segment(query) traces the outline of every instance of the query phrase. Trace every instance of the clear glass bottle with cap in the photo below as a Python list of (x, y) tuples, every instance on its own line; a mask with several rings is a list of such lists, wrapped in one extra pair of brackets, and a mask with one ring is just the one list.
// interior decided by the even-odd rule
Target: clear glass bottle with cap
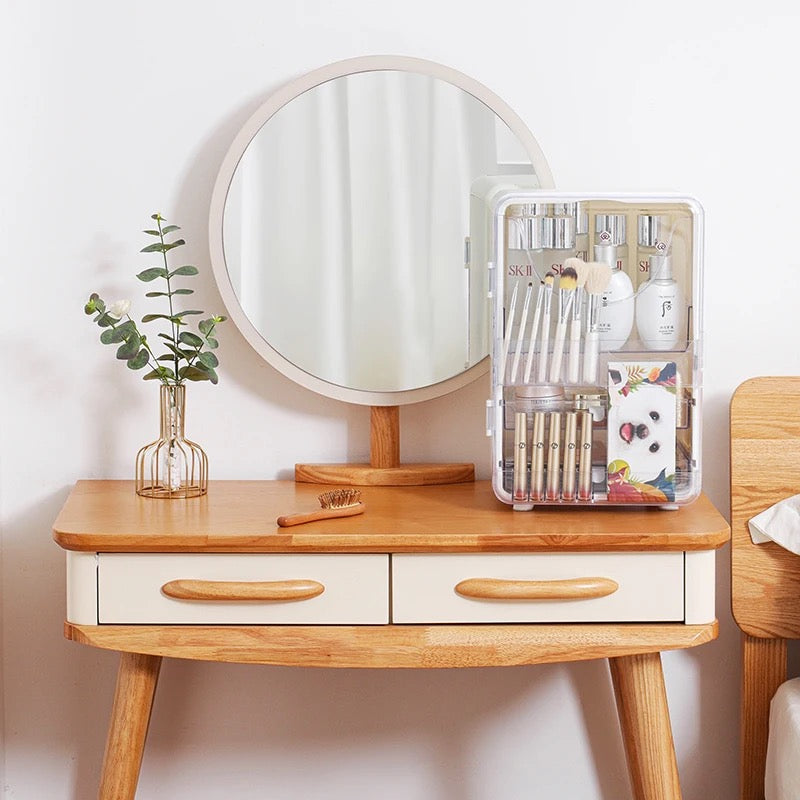
[(645, 349), (660, 351), (666, 350), (683, 349), (686, 344), (684, 325), (685, 313), (682, 292), (673, 276), (671, 250), (665, 249), (650, 255), (650, 278), (642, 287), (637, 296), (635, 305), (637, 331)]
[(634, 320), (634, 293), (632, 281), (626, 271), (627, 257), (626, 232), (626, 219), (624, 215), (598, 214), (596, 218), (596, 232), (594, 248), (594, 260), (608, 264), (612, 270), (610, 282), (602, 294), (598, 316), (598, 332), (599, 346), (602, 351), (618, 350), (624, 347), (632, 331)]
[(504, 285), (504, 308), (508, 309), (514, 288), (519, 283), (522, 287), (532, 282), (537, 286), (545, 271), (542, 260), (543, 246), (543, 230), (542, 223), (547, 210), (547, 204), (531, 203), (510, 206), (506, 214), (506, 261)]
[[(669, 222), (667, 217), (663, 215), (656, 215), (644, 214), (638, 216), (638, 230), (636, 264), (634, 282), (636, 289), (650, 279), (650, 257), (666, 248), (665, 239)], [(659, 249), (659, 244), (663, 245)]]
[(563, 216), (573, 217), (576, 221), (575, 244), (575, 256), (585, 261), (589, 261), (589, 232), (588, 223), (589, 217), (584, 203), (578, 202), (571, 203), (554, 203), (552, 214), (554, 217)]
[(549, 272), (557, 276), (561, 274), (565, 260), (576, 256), (576, 219), (572, 216), (548, 216), (543, 219), (543, 244), (542, 261), (545, 274)]

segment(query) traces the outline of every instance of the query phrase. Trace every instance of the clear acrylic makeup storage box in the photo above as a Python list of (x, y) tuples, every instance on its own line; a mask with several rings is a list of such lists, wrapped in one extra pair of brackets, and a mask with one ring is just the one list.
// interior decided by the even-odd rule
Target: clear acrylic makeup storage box
[(542, 506), (650, 505), (672, 510), (695, 499), (701, 491), (701, 365), (703, 211), (693, 198), (676, 195), (566, 193), (530, 188), (528, 176), (483, 177), (473, 184), (471, 194), (469, 252), (471, 316), (485, 318), (487, 298), (489, 325), (471, 335), (470, 354), (490, 352), (491, 397), (487, 402), (487, 435), (491, 437), (493, 487), (498, 498), (520, 511)]

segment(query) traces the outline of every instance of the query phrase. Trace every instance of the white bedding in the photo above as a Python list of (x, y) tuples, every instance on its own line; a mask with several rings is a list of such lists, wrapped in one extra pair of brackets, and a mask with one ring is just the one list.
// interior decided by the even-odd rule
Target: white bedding
[(765, 800), (800, 800), (800, 678), (794, 678), (783, 683), (778, 689), (771, 702), (765, 780)]

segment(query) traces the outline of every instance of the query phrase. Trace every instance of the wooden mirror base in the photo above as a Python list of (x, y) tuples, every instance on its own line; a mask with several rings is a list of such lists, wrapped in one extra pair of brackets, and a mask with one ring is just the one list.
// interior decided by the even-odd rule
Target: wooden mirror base
[(400, 464), (399, 419), (399, 406), (372, 406), (371, 411), (370, 442), (370, 464), (295, 464), (295, 482), (301, 482), (358, 486), (380, 485), (389, 486), (413, 486), (470, 482), (475, 480), (474, 464), (468, 463), (424, 463)]

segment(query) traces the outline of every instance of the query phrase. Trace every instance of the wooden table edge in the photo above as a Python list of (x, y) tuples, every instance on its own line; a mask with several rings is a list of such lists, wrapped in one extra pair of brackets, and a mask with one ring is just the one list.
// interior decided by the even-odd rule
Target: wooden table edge
[(65, 637), (75, 642), (109, 650), (205, 661), (293, 666), (348, 668), (436, 668), (509, 666), (589, 660), (689, 648), (709, 642), (718, 636), (718, 620), (704, 624), (686, 625), (681, 623), (569, 624), (505, 624), (306, 626), (230, 626), (78, 625), (65, 622)]

